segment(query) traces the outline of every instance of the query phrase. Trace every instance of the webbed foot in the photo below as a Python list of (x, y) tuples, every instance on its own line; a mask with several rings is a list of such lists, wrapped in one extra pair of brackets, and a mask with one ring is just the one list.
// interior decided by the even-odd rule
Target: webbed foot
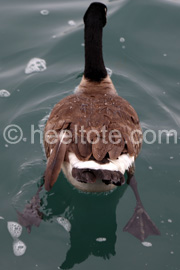
[(149, 216), (146, 212), (141, 201), (137, 187), (137, 183), (135, 178), (134, 175), (129, 174), (128, 183), (131, 187), (133, 191), (136, 198), (136, 205), (133, 216), (132, 217), (126, 225), (123, 230), (128, 232), (139, 239), (139, 240), (143, 241), (150, 235), (160, 235), (160, 232)]
[(25, 206), (25, 208), (22, 213), (18, 211), (17, 212), (18, 218), (18, 222), (27, 229), (28, 233), (30, 233), (33, 225), (37, 227), (39, 226), (42, 219), (43, 215), (39, 210), (40, 206), (40, 202), (39, 193), (41, 191), (42, 187), (40, 187), (37, 192), (35, 196), (31, 199), (30, 203)]
[(128, 232), (137, 238), (141, 241), (143, 241), (150, 235), (160, 235), (160, 232), (156, 226), (151, 220), (151, 219), (147, 213), (146, 212), (144, 208), (141, 204), (137, 204), (133, 215), (126, 225), (123, 229), (123, 231), (127, 231)]

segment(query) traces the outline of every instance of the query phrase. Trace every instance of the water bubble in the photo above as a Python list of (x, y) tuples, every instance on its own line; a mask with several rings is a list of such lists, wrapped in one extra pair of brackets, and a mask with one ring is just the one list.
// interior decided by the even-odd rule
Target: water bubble
[(7, 225), (8, 230), (11, 235), (13, 238), (17, 238), (20, 237), (20, 236), (22, 232), (22, 226), (19, 224), (15, 222), (8, 222)]
[(96, 238), (96, 241), (99, 242), (103, 242), (107, 241), (107, 239), (103, 237)]
[(167, 220), (169, 221), (167, 222), (172, 223), (172, 220), (170, 219)]
[(170, 254), (174, 254), (174, 251), (171, 251)]
[(152, 166), (147, 167), (150, 169), (148, 170), (152, 170), (153, 169)]
[(111, 77), (113, 72), (112, 71), (110, 68), (106, 67), (106, 70), (109, 76)]
[(123, 49), (127, 48), (123, 45), (122, 48)]
[(175, 158), (173, 157), (172, 155), (170, 158), (171, 160)]
[(9, 91), (8, 91), (4, 89), (0, 90), (0, 97), (9, 97), (10, 95)]
[(125, 42), (125, 38), (124, 37), (120, 37), (120, 42), (123, 43)]
[(4, 220), (4, 217), (0, 216), (0, 220)]
[(46, 70), (46, 61), (42, 59), (38, 58), (32, 58), (28, 63), (26, 69), (25, 68), (25, 73), (28, 74), (35, 72), (41, 72), (45, 70)]
[(9, 148), (8, 144), (5, 144), (6, 149), (8, 146)]
[(20, 256), (24, 255), (25, 252), (27, 247), (26, 246), (23, 242), (17, 239), (17, 240), (14, 241), (13, 246), (13, 251), (15, 256)]
[(53, 35), (52, 38), (54, 39), (58, 36), (55, 35)]
[(142, 245), (146, 247), (151, 247), (152, 245), (152, 243), (148, 242), (142, 242)]
[(173, 132), (168, 132), (167, 135), (169, 137), (171, 137), (175, 135)]
[(165, 57), (168, 55), (165, 53), (162, 55)]
[(86, 45), (83, 43), (81, 43), (81, 46), (84, 47)]
[(62, 226), (63, 226), (64, 229), (68, 232), (70, 232), (71, 228), (71, 224), (70, 223), (66, 218), (62, 217), (58, 217), (57, 220), (58, 223)]
[(164, 223), (163, 219), (161, 222), (162, 223)]
[(44, 9), (45, 10), (42, 10), (40, 11), (41, 15), (48, 15), (49, 13), (49, 11)]
[(26, 142), (27, 142), (27, 138), (23, 138), (23, 141)]
[(69, 20), (68, 23), (70, 26), (75, 26), (76, 25), (75, 21), (71, 20)]

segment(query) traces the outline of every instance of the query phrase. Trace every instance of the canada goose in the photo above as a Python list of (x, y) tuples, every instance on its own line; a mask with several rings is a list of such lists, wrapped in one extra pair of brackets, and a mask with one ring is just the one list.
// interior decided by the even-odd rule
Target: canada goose
[[(107, 8), (104, 4), (98, 3), (92, 3), (89, 7), (84, 16), (85, 32), (85, 66), (84, 75), (74, 95), (69, 96), (61, 100), (53, 109), (45, 127), (44, 134), (44, 146), (48, 160), (45, 175), (45, 189), (49, 191), (56, 181), (62, 167), (62, 169), (67, 178), (75, 187), (84, 191), (99, 192), (110, 190), (125, 182), (124, 177), (125, 171), (132, 167), (135, 159), (140, 151), (141, 145), (139, 142), (141, 138), (141, 130), (138, 117), (135, 111), (129, 103), (118, 95), (112, 82), (108, 75), (104, 64), (102, 50), (102, 30), (106, 23), (106, 16)], [(109, 136), (112, 131), (116, 133), (119, 132), (122, 138), (119, 143), (109, 140)], [(133, 144), (131, 138), (133, 131), (140, 131), (136, 133), (138, 144)], [(72, 139), (69, 144), (65, 142), (67, 138)], [(102, 139), (108, 139), (105, 144)]]
[(101, 3), (96, 2), (91, 4), (84, 15), (85, 33), (85, 68), (83, 77), (75, 93), (61, 100), (53, 109), (45, 127), (44, 134), (44, 145), (48, 161), (44, 176), (45, 184), (45, 188), (48, 192), (56, 181), (61, 170), (62, 169), (66, 177), (72, 185), (81, 190), (91, 192), (101, 192), (111, 190), (125, 183), (125, 171), (128, 175), (128, 183), (132, 188), (135, 194), (137, 202), (134, 215), (123, 229), (143, 241), (148, 235), (154, 234), (159, 235), (159, 231), (150, 219), (145, 210), (140, 199), (134, 174), (134, 163), (141, 149), (142, 133), (137, 114), (131, 105), (117, 94), (116, 90), (106, 70), (103, 59), (102, 48), (102, 34), (103, 28), (106, 24), (107, 7)]

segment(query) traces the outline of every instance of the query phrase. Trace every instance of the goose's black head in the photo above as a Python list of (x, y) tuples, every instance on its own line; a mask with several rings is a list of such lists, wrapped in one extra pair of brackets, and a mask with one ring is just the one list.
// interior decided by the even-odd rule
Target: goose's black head
[(103, 4), (98, 2), (91, 3), (85, 14), (83, 20), (84, 18), (84, 21), (85, 25), (89, 24), (89, 25), (93, 24), (94, 25), (101, 25), (103, 28), (106, 24), (107, 19), (106, 17), (107, 13), (107, 9), (106, 5)]

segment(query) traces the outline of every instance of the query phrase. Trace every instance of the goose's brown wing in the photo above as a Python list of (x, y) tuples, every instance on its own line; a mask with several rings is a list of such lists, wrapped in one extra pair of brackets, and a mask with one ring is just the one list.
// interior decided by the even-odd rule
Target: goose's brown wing
[[(54, 108), (47, 122), (44, 133), (51, 134), (52, 130), (58, 133), (62, 130), (69, 130), (72, 134), (72, 139), (67, 148), (69, 152), (73, 151), (80, 160), (87, 160), (92, 157), (99, 162), (108, 154), (111, 159), (115, 159), (123, 153), (128, 153), (136, 158), (138, 155), (141, 147), (142, 135), (138, 117), (134, 109), (127, 101), (120, 97), (106, 94), (102, 96), (101, 94), (95, 96), (89, 96), (82, 94), (69, 96), (60, 101)], [(54, 147), (54, 144), (50, 144), (45, 139), (44, 143), (47, 157), (49, 157), (51, 151)], [(121, 136), (121, 140), (115, 143), (116, 139), (115, 137), (118, 131)], [(110, 131), (113, 135), (113, 141), (109, 141), (109, 137)], [(82, 128), (83, 130), (83, 143), (82, 140)], [(99, 134), (99, 139), (97, 140), (97, 134)], [(104, 137), (106, 142), (104, 144)]]

